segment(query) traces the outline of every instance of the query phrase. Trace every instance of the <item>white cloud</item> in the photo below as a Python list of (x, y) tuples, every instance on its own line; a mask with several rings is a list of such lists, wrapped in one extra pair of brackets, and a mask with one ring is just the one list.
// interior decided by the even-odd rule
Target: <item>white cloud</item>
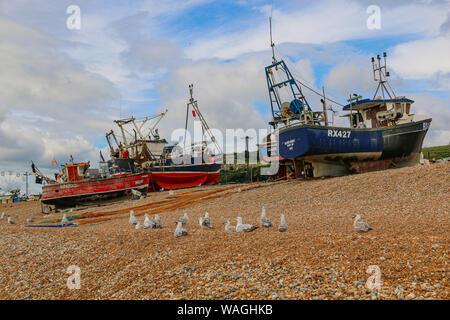
[(375, 84), (371, 70), (367, 68), (365, 69), (354, 63), (342, 63), (332, 68), (328, 74), (325, 84), (328, 89), (338, 93), (341, 97), (347, 97), (355, 92), (359, 94), (367, 94), (375, 90)]
[(186, 107), (189, 97), (188, 84), (194, 84), (194, 97), (198, 100), (199, 106), (210, 127), (223, 130), (227, 128), (263, 128), (267, 126), (266, 121), (254, 106), (257, 101), (266, 103), (268, 96), (265, 79), (264, 68), (264, 60), (258, 55), (244, 57), (229, 63), (225, 63), (215, 60), (188, 63), (174, 70), (169, 77), (163, 80), (158, 87), (158, 91), (164, 104), (163, 108), (168, 107), (169, 111), (161, 125), (166, 127), (166, 137), (170, 137), (170, 130), (177, 128), (184, 128), (184, 124), (186, 112)]
[(40, 114), (49, 115), (72, 120), (76, 118), (80, 119), (80, 113), (98, 109), (103, 104), (117, 95), (113, 84), (101, 77), (83, 70), (82, 66), (69, 58), (60, 50), (61, 46), (60, 42), (0, 16), (0, 58), (2, 65), (2, 71), (0, 75), (0, 104), (4, 106), (12, 106), (17, 109), (27, 110)]
[(450, 138), (450, 129), (449, 125), (450, 121), (450, 99), (442, 99), (427, 93), (416, 93), (408, 96), (416, 102), (412, 106), (412, 113), (427, 115), (432, 117), (432, 121), (431, 126), (424, 141), (424, 146), (436, 146), (449, 144)]
[(390, 60), (391, 67), (400, 75), (406, 79), (430, 79), (439, 78), (439, 87), (444, 90), (450, 90), (450, 35), (443, 35), (436, 37), (417, 40), (400, 44), (393, 48)]
[[(305, 6), (284, 9), (274, 10), (273, 15), (273, 29), (274, 39), (277, 44), (291, 42), (321, 44), (340, 41), (385, 36), (392, 36), (408, 34), (420, 34), (424, 36), (437, 35), (440, 27), (447, 14), (445, 10), (447, 4), (443, 3), (430, 4), (420, 3), (412, 3), (397, 5), (391, 2), (385, 2), (381, 7), (381, 30), (369, 30), (365, 24), (368, 16), (366, 12), (367, 6), (359, 2), (347, 0), (348, 1), (321, 1)], [(269, 29), (267, 17), (262, 16), (254, 21), (255, 27), (230, 33), (225, 25), (221, 30), (215, 30), (209, 35), (202, 36), (186, 51), (188, 56), (195, 59), (214, 57), (225, 59), (233, 58), (244, 52), (254, 52), (269, 48)]]

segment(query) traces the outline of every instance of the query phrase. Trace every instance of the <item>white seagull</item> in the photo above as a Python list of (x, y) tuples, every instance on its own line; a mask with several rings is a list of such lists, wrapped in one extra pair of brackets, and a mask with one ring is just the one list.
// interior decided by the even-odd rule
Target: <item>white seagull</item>
[(138, 222), (140, 221), (137, 221), (137, 225), (136, 223), (135, 228), (137, 230), (146, 228)]
[(228, 232), (236, 232), (236, 227), (231, 225), (229, 220), (227, 219), (225, 222), (225, 231)]
[(66, 218), (66, 214), (64, 214), (61, 220), (61, 225), (65, 226), (65, 225), (69, 224), (69, 220)]
[(209, 217), (209, 213), (207, 212), (206, 211), (204, 218), (200, 217), (199, 218), (199, 223), (201, 227), (213, 229), (212, 225), (211, 225)]
[(360, 220), (361, 217), (358, 213), (357, 215), (353, 216), (354, 220), (353, 224), (354, 230), (361, 233), (371, 231), (369, 230), (373, 230), (367, 223)]
[(250, 232), (258, 228), (259, 227), (254, 225), (248, 224), (242, 224), (242, 219), (241, 217), (237, 217), (236, 233), (237, 232), (242, 232), (242, 231), (246, 232)]
[(284, 214), (281, 214), (280, 219), (281, 220), (278, 229), (279, 232), (283, 232), (287, 231), (288, 227), (287, 224), (285, 220)]
[(154, 228), (157, 228), (162, 229), (163, 225), (161, 220), (158, 214), (155, 214), (154, 217)]
[(178, 238), (179, 237), (183, 236), (187, 236), (188, 234), (187, 230), (182, 227), (182, 222), (178, 222), (177, 225), (176, 230), (175, 228), (174, 236)]
[(129, 224), (131, 225), (135, 225), (139, 222), (138, 221), (134, 215), (134, 211), (132, 209), (130, 212)]
[(15, 222), (10, 218), (12, 217), (8, 216), (7, 221), (9, 224), (15, 224)]
[(5, 211), (4, 213), (3, 211), (0, 217), (0, 220), (4, 220), (5, 215)]
[(176, 221), (176, 223), (180, 222), (183, 224), (181, 225), (185, 225), (187, 224), (189, 220), (187, 214), (188, 213), (184, 213), (184, 216)]
[(272, 224), (269, 218), (267, 218), (266, 213), (265, 207), (263, 206), (262, 205), (262, 209), (260, 221), (261, 226), (264, 227), (269, 228), (267, 227), (272, 227)]
[(151, 229), (155, 227), (155, 223), (149, 219), (149, 218), (148, 214), (145, 214), (144, 224), (144, 228), (147, 229)]

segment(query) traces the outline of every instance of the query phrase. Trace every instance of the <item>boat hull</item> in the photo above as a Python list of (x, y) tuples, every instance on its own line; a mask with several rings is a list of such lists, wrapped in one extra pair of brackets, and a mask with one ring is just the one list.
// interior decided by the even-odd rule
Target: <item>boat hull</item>
[(70, 207), (81, 201), (87, 201), (96, 198), (108, 198), (118, 196), (125, 193), (128, 190), (135, 189), (144, 190), (146, 191), (149, 185), (150, 176), (147, 172), (143, 174), (130, 174), (104, 179), (87, 180), (55, 184), (45, 185), (42, 189), (43, 193), (41, 199), (42, 203), (46, 204), (55, 205), (59, 207)]
[[(403, 124), (391, 127), (386, 127), (371, 129), (360, 129), (337, 127), (296, 125), (280, 129), (278, 145), (278, 159), (287, 163), (291, 160), (307, 161), (312, 165), (315, 177), (328, 176), (336, 176), (346, 174), (350, 172), (360, 172), (384, 169), (393, 166), (413, 165), (418, 163), (423, 141), (432, 119), (425, 120)], [(263, 150), (263, 154), (268, 152)]]
[(221, 164), (214, 163), (210, 164), (186, 165), (168, 166), (151, 168), (150, 174), (151, 176), (150, 180), (149, 191), (157, 191), (163, 188), (167, 190), (186, 188), (202, 185), (210, 185), (216, 183), (219, 178), (221, 166)]

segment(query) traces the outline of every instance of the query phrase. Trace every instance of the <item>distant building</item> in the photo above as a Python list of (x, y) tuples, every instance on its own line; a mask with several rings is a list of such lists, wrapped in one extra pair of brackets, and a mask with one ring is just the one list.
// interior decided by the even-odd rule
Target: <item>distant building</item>
[(4, 195), (0, 195), (0, 204), (8, 204), (13, 203), (13, 195), (11, 194), (2, 194)]

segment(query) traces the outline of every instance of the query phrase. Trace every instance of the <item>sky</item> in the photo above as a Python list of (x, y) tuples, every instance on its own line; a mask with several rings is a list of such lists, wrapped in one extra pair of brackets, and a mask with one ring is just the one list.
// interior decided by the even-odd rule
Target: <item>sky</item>
[[(272, 16), (274, 38), (277, 59), (284, 59), (296, 78), (318, 90), (324, 86), (328, 97), (344, 104), (348, 96), (354, 92), (372, 98), (377, 85), (372, 76), (371, 57), (387, 51), (391, 85), (398, 96), (406, 96), (414, 100), (413, 113), (430, 115), (434, 120), (423, 145), (428, 146), (449, 144), (450, 137), (450, 2), (442, 0), (393, 1), (383, 0), (319, 0), (315, 1), (295, 0), (161, 0), (126, 1), (82, 0), (0, 1), (0, 171), (7, 173), (0, 177), (1, 191), (16, 185), (24, 190), (23, 172), (30, 171), (31, 159), (46, 175), (56, 171), (50, 167), (53, 158), (60, 164), (67, 163), (71, 154), (76, 161), (90, 161), (95, 168), (100, 154), (109, 155), (104, 134), (114, 128), (113, 120), (130, 116), (141, 117), (154, 115), (170, 109), (159, 125), (161, 135), (169, 140), (174, 129), (183, 128), (189, 96), (188, 84), (194, 84), (194, 95), (210, 127), (218, 129), (267, 129), (271, 115), (264, 67), (270, 64), (272, 56), (269, 37), (269, 16)], [(321, 109), (320, 98), (311, 92), (303, 90), (314, 111)], [(80, 27), (73, 29), (73, 6), (79, 7)], [(335, 115), (335, 124), (346, 125), (345, 119)], [(40, 188), (31, 181), (30, 192), (39, 192)], [(374, 20), (373, 4), (379, 9), (379, 19)], [(341, 106), (329, 103), (334, 110), (341, 111)], [(255, 149), (255, 141), (251, 141), (250, 149)]]

